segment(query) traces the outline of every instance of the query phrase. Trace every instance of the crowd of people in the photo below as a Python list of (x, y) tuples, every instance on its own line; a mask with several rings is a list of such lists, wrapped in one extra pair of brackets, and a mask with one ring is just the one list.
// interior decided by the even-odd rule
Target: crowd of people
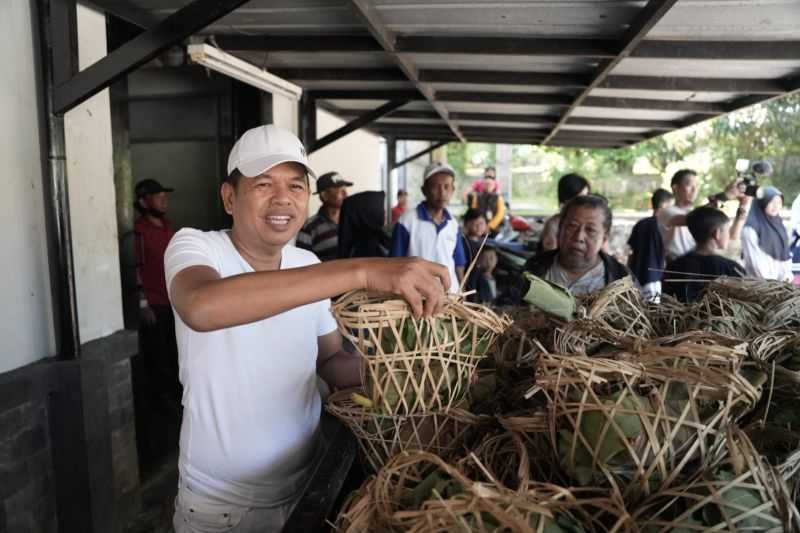
[[(330, 310), (331, 299), (356, 288), (392, 293), (406, 300), (417, 317), (439, 313), (449, 293), (468, 293), (471, 300), (488, 304), (520, 302), (513, 283), (501, 286), (495, 276), (501, 251), (490, 237), (498, 232), (508, 209), (497, 184), (496, 168), (488, 167), (465, 197), (467, 209), (460, 219), (448, 209), (456, 186), (456, 169), (435, 161), (424, 169), (419, 205), (408, 205), (408, 191), (399, 191), (387, 225), (385, 193), (376, 190), (347, 195), (353, 183), (334, 171), (316, 177), (300, 141), (291, 133), (271, 125), (248, 130), (235, 144), (228, 158), (228, 173), (220, 189), (222, 203), (233, 222), (230, 229), (206, 232), (184, 227), (176, 233), (166, 216), (168, 189), (150, 179), (137, 185), (135, 201), (141, 216), (136, 225), (142, 324), (163, 396), (180, 396), (183, 412), (180, 434), (179, 485), (174, 518), (175, 531), (189, 533), (221, 528), (239, 532), (279, 530), (306, 481), (321, 438), (319, 427), (321, 380), (336, 388), (360, 383), (360, 359), (345, 349)], [(559, 212), (546, 220), (537, 250), (521, 269), (582, 296), (632, 274), (647, 299), (658, 300), (663, 292), (686, 302), (696, 298), (708, 280), (721, 275), (791, 280), (791, 256), (800, 241), (800, 199), (793, 204), (793, 233), (787, 232), (780, 216), (784, 196), (774, 187), (764, 187), (751, 199), (734, 182), (720, 198), (739, 203), (733, 220), (714, 205), (695, 206), (700, 182), (696, 172), (686, 169), (673, 175), (670, 192), (659, 188), (652, 196), (653, 215), (636, 223), (628, 242), (631, 250), (627, 266), (607, 251), (614, 217), (607, 199), (592, 192), (590, 180), (576, 173), (563, 176), (558, 184)], [(730, 239), (742, 240), (741, 262), (724, 257)], [(312, 193), (322, 201), (317, 214), (305, 219)]]

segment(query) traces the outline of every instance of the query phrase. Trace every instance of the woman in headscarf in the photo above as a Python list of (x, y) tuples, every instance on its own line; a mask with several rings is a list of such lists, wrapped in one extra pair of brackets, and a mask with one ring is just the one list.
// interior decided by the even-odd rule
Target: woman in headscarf
[(791, 281), (793, 277), (791, 268), (790, 243), (786, 229), (780, 216), (780, 212), (783, 206), (783, 195), (777, 188), (769, 186), (761, 189), (757, 198), (753, 202), (741, 235), (742, 248), (745, 264), (745, 268), (748, 276), (764, 279), (784, 281)]
[(342, 205), (340, 217), (338, 239), (338, 257), (342, 259), (357, 257), (386, 257), (390, 247), (391, 239), (384, 229), (385, 217), (385, 193), (381, 191), (366, 191), (349, 196), (345, 199)]

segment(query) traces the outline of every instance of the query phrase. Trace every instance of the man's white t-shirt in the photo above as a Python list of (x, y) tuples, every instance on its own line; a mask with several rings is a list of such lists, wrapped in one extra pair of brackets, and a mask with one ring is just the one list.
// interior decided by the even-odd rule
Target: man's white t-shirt
[[(330, 300), (326, 300), (299, 307), (258, 322), (209, 332), (193, 331), (175, 314), (184, 410), (180, 439), (179, 470), (182, 484), (194, 492), (228, 503), (250, 507), (272, 507), (290, 501), (302, 487), (309, 462), (315, 451), (321, 406), (316, 377), (317, 338), (336, 330), (336, 325), (330, 311)], [(167, 288), (179, 272), (189, 267), (201, 265), (213, 268), (224, 278), (254, 271), (239, 254), (226, 231), (205, 232), (183, 228), (172, 239), (165, 253), (165, 267)], [(311, 265), (320, 262), (313, 253), (289, 245), (283, 249), (280, 269), (284, 270)]]
[(665, 254), (667, 260), (674, 259), (684, 255), (692, 250), (696, 247), (696, 243), (689, 230), (686, 225), (678, 226), (668, 225), (668, 221), (673, 217), (679, 215), (686, 215), (693, 210), (693, 206), (685, 207), (672, 206), (659, 210), (657, 217), (658, 225), (663, 238)]

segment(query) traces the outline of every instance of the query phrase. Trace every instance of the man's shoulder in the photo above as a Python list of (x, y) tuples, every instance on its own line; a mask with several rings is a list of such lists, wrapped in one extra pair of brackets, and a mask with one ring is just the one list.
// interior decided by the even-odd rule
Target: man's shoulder
[(184, 227), (177, 231), (172, 238), (170, 242), (170, 248), (178, 246), (186, 245), (212, 247), (219, 247), (228, 239), (226, 230), (219, 230), (205, 231), (193, 228), (188, 228)]
[(418, 209), (418, 205), (408, 209), (399, 217), (398, 222), (407, 228), (409, 225), (419, 218), (417, 213)]

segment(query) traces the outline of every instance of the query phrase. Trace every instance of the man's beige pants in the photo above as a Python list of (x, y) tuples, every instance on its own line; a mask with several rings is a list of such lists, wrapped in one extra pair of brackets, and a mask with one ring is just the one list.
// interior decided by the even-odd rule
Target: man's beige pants
[(181, 486), (176, 497), (173, 524), (176, 533), (276, 533), (280, 532), (289, 515), (293, 503), (273, 508), (248, 508), (220, 502), (191, 492), (188, 488)]

